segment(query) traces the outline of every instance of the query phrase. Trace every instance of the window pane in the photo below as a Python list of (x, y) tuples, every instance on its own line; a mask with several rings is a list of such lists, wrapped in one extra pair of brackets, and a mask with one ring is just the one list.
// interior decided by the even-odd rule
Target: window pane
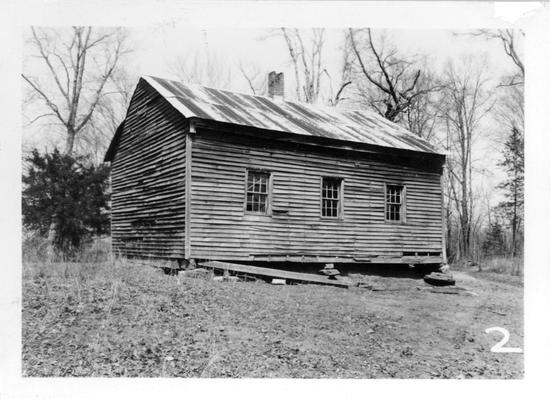
[(322, 185), (321, 195), (322, 199), (321, 210), (321, 215), (327, 217), (339, 217), (339, 210), (340, 206), (339, 201), (340, 195), (341, 181), (335, 179), (323, 178)]
[(386, 220), (395, 221), (401, 221), (401, 207), (403, 203), (403, 186), (391, 185), (387, 185), (386, 188), (385, 199), (386, 197), (386, 205), (385, 216)]
[(266, 211), (266, 207), (267, 195), (258, 195), (259, 197), (259, 201), (258, 210), (262, 212), (264, 212)]
[(248, 176), (246, 190), (246, 211), (266, 213), (267, 212), (268, 196), (268, 190), (269, 174), (267, 173), (248, 171)]

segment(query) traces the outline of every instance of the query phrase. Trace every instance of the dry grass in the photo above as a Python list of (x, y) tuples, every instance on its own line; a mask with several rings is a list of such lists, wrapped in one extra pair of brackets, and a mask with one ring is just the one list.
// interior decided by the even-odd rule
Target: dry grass
[(498, 282), (519, 287), (523, 287), (523, 280), (524, 276), (523, 271), (523, 257), (510, 258), (502, 257), (494, 257), (483, 260), (477, 265), (470, 265), (461, 263), (453, 264), (450, 269), (456, 271), (466, 272), (478, 278), (491, 281), (496, 283)]
[[(22, 258), (25, 263), (41, 263), (45, 261), (49, 263), (53, 263), (66, 261), (66, 257), (61, 254), (55, 253), (50, 246), (46, 238), (34, 232), (23, 231), (22, 254)], [(84, 244), (72, 261), (82, 263), (99, 263), (111, 261), (111, 238), (107, 236), (105, 237), (94, 237)]]
[(25, 263), (23, 270), (23, 375), (28, 376), (168, 376), (191, 377), (340, 377), (389, 378), (521, 377), (523, 373), (523, 358), (521, 354), (491, 354), (490, 349), (499, 339), (483, 332), (487, 327), (502, 326), (511, 332), (510, 346), (522, 346), (523, 336), (522, 313), (522, 288), (514, 284), (490, 281), (463, 274), (457, 281), (479, 295), (453, 295), (429, 292), (421, 279), (367, 277), (386, 289), (378, 292), (361, 289), (351, 290), (309, 285), (275, 286), (261, 282), (237, 283), (167, 276), (158, 270), (121, 262), (103, 263)]
[(500, 257), (484, 260), (481, 264), (481, 270), (484, 272), (491, 272), (501, 274), (516, 276), (523, 276), (523, 258), (521, 257), (512, 258)]

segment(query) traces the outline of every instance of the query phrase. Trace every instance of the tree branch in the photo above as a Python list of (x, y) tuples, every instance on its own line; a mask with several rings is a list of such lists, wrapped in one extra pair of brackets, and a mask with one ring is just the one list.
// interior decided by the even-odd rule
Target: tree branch
[(368, 80), (382, 91), (388, 94), (389, 95), (391, 95), (391, 93), (387, 88), (383, 86), (371, 77), (364, 64), (360, 54), (357, 48), (355, 41), (353, 30), (350, 27), (349, 31), (350, 35), (350, 41), (353, 50), (360, 65), (362, 71), (364, 75)]
[(31, 27), (32, 34), (33, 36), (34, 42), (38, 49), (43, 60), (44, 60), (50, 71), (58, 88), (66, 100), (68, 105), (70, 104), (70, 100), (68, 94), (64, 89), (60, 82), (59, 78), (54, 68), (49, 59), (49, 57), (46, 53), (39, 38), (38, 38), (34, 27)]
[(53, 112), (62, 123), (63, 125), (67, 126), (67, 121), (64, 120), (60, 113), (58, 108), (48, 97), (39, 87), (26, 76), (23, 74), (21, 74), (24, 80), (28, 82), (29, 84), (35, 91), (37, 93), (41, 96), (46, 103), (46, 104)]
[(386, 82), (388, 85), (388, 92), (396, 103), (398, 103), (398, 98), (394, 87), (386, 69), (380, 58), (380, 57), (374, 46), (372, 39), (371, 30), (369, 27), (367, 30), (368, 34), (369, 44), (372, 51), (376, 59), (381, 71), (385, 78)]
[(29, 126), (31, 125), (38, 120), (45, 117), (52, 116), (56, 117), (56, 114), (54, 113), (44, 113), (46, 114), (42, 114), (34, 118), (29, 122), (25, 125)]
[(338, 103), (339, 99), (340, 101), (340, 96), (343, 91), (346, 87), (352, 83), (352, 81), (348, 81), (344, 83), (343, 83), (337, 93), (335, 97), (335, 103)]
[(114, 58), (111, 65), (106, 72), (101, 78), (100, 84), (95, 93), (94, 99), (87, 113), (83, 118), (76, 128), (76, 132), (80, 131), (86, 124), (91, 117), (101, 97), (103, 88), (116, 67), (119, 59), (122, 42), (123, 41), (119, 41), (116, 48)]
[(291, 40), (285, 28), (280, 28), (286, 41), (288, 50), (292, 61), (294, 66), (295, 75), (296, 83), (296, 91), (297, 99), (301, 101), (300, 90), (300, 84), (298, 64), (298, 59)]

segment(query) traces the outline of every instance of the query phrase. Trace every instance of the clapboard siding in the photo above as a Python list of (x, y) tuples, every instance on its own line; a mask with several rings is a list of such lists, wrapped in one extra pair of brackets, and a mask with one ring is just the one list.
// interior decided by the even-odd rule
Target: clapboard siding
[[(334, 257), (359, 261), (375, 261), (377, 257), (400, 258), (404, 253), (442, 253), (441, 189), (439, 171), (431, 171), (418, 167), (385, 163), (364, 154), (331, 153), (295, 148), (258, 138), (251, 140), (236, 135), (200, 130), (193, 136), (192, 157), (192, 178), (190, 224), (191, 257), (203, 259), (248, 260), (269, 256), (307, 256)], [(268, 170), (272, 175), (272, 215), (262, 216), (247, 214), (244, 210), (246, 168)], [(339, 220), (320, 217), (320, 195), (321, 179), (325, 176), (339, 177), (344, 179), (344, 218)], [(406, 223), (387, 223), (384, 217), (384, 183), (389, 184), (402, 184), (406, 186)]]
[(127, 257), (154, 258), (184, 258), (185, 206), (185, 126), (183, 117), (177, 112), (146, 83), (142, 81), (137, 87), (130, 104), (112, 163), (112, 240), (114, 252)]

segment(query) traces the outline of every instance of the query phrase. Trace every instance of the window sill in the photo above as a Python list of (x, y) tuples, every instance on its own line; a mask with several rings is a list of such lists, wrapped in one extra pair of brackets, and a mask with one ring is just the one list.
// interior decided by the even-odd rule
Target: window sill
[(343, 222), (344, 221), (344, 217), (331, 217), (321, 216), (320, 219), (322, 221), (339, 221)]
[(406, 221), (396, 221), (386, 220), (384, 221), (386, 224), (395, 225), (405, 225), (406, 223)]

